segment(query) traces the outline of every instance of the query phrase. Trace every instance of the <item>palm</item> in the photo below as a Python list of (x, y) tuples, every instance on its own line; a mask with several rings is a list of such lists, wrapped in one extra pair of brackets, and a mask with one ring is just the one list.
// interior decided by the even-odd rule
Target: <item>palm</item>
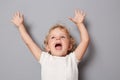
[(12, 21), (15, 25), (19, 27), (22, 23), (23, 25), (24, 18), (23, 20), (23, 16), (20, 12), (16, 12), (12, 20)]
[(85, 13), (83, 11), (75, 10), (75, 14), (74, 18), (70, 18), (71, 21), (75, 23), (82, 23), (84, 21)]

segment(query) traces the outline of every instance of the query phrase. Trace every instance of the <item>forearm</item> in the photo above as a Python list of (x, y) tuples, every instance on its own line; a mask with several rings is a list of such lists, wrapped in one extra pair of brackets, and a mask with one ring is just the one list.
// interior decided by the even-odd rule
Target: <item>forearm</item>
[(39, 47), (37, 46), (28, 33), (25, 28), (23, 24), (21, 25), (20, 25), (18, 29), (19, 29), (20, 34), (23, 40), (27, 46), (33, 54), (38, 61), (40, 56), (41, 51)]
[(21, 24), (18, 29), (22, 38), (26, 45), (27, 43), (27, 45), (30, 44), (32, 42), (33, 42), (31, 38), (25, 28), (23, 24)]
[(90, 40), (89, 37), (88, 33), (83, 23), (76, 24), (78, 27), (80, 34), (81, 41), (75, 50), (75, 53), (78, 60), (81, 60), (83, 56), (84, 55), (87, 48)]
[(85, 29), (85, 25), (82, 23), (78, 23), (76, 24), (79, 30), (80, 34), (81, 41), (89, 41), (89, 37), (86, 27)]

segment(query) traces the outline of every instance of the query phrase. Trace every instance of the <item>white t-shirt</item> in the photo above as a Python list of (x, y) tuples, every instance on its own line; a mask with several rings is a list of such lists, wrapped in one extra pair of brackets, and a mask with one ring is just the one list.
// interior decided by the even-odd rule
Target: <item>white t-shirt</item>
[(68, 55), (64, 57), (53, 56), (46, 52), (42, 52), (39, 62), (41, 65), (41, 80), (78, 80), (78, 64), (79, 62), (75, 56), (74, 52), (73, 52)]

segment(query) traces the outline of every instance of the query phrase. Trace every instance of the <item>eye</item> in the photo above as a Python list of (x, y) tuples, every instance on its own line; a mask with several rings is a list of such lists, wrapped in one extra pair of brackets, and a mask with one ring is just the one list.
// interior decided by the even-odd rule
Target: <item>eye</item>
[(52, 36), (51, 39), (54, 39), (56, 37)]
[(65, 38), (65, 36), (61, 36), (61, 38)]

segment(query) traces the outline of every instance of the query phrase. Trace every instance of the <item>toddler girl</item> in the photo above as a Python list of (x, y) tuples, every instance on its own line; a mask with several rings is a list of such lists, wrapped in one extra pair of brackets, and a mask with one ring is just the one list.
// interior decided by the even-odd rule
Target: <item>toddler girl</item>
[(23, 16), (20, 12), (16, 12), (12, 20), (12, 21), (17, 27), (20, 33), (23, 40), (28, 47), (32, 53), (33, 55), (36, 59), (41, 65), (41, 80), (78, 80), (78, 70), (77, 66), (78, 64), (81, 60), (83, 56), (84, 55), (89, 43), (89, 36), (87, 31), (83, 23), (85, 17), (85, 13), (83, 11), (75, 10), (75, 17), (73, 18), (69, 18), (71, 21), (75, 23), (80, 33), (81, 42), (80, 42), (78, 46), (74, 49), (75, 41), (71, 35), (70, 35), (68, 30), (62, 25), (58, 24), (52, 27), (49, 31), (49, 32), (44, 41), (46, 51), (42, 51), (32, 39), (27, 32), (24, 26), (24, 20)]

